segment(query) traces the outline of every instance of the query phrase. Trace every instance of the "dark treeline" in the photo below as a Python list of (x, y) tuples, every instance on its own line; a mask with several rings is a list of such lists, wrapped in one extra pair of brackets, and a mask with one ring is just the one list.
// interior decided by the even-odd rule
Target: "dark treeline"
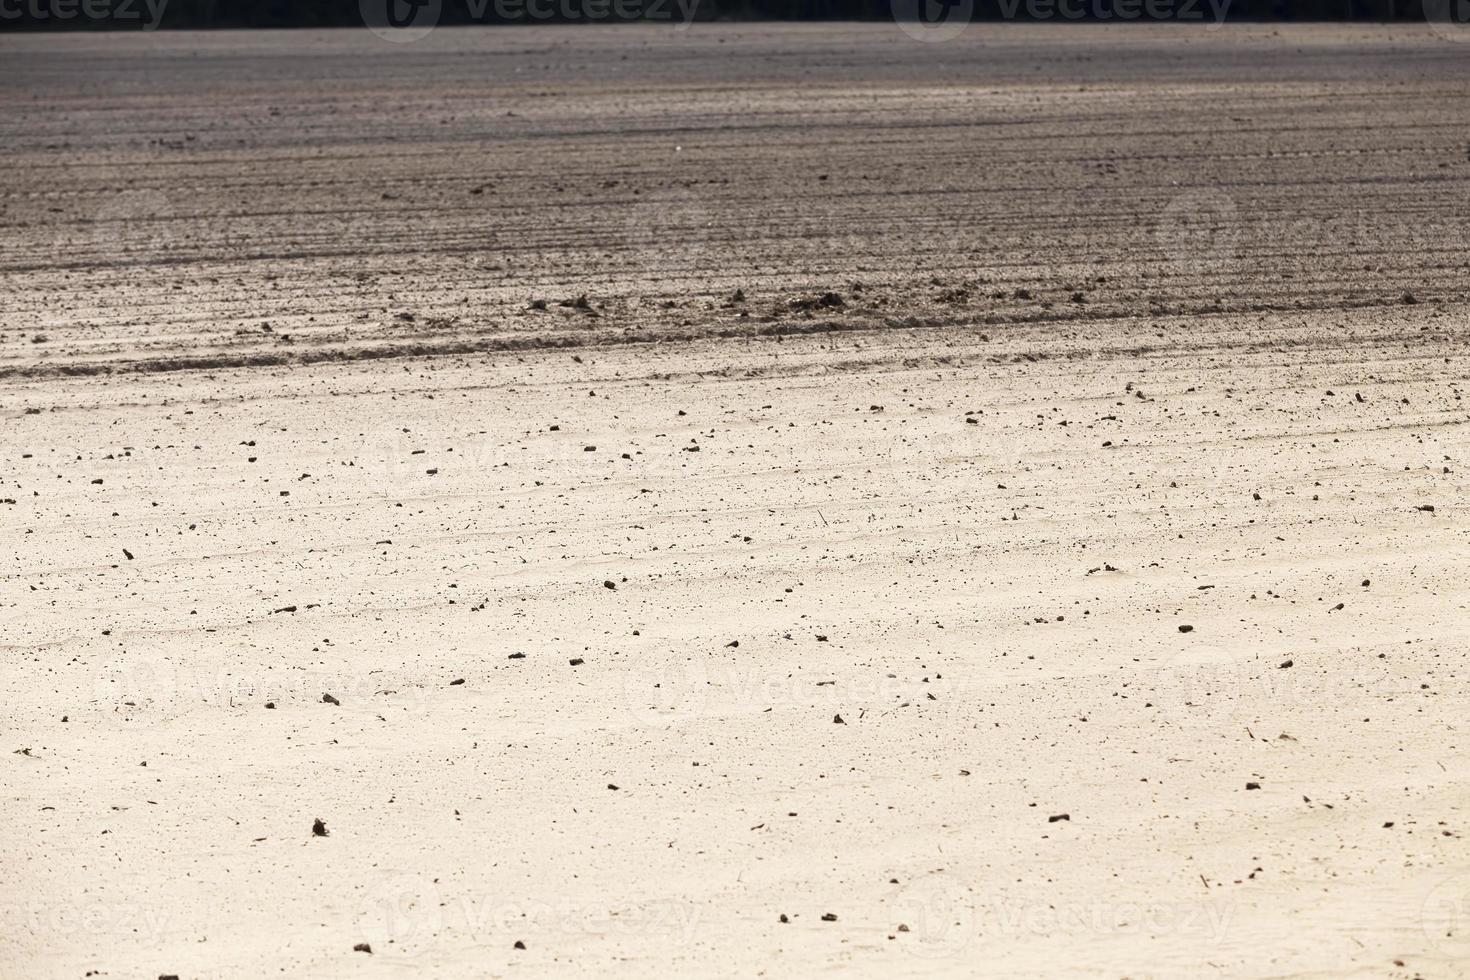
[[(913, 19), (915, 8), (925, 3), (924, 18), (943, 19), (968, 16), (975, 20), (1212, 20), (1211, 4), (1203, 0), (1192, 3), (1190, 16), (1113, 13), (1130, 5), (1137, 12), (1152, 0), (1045, 0), (1038, 15), (1038, 0), (671, 0), (624, 3), (619, 0), (161, 0), (0, 0), (0, 30), (31, 29), (51, 30), (138, 29), (149, 22), (149, 9), (159, 10), (156, 26), (164, 29), (362, 26), (362, 3), (397, 4), (409, 12), (426, 3), (437, 4), (436, 24), (489, 24), (582, 21), (608, 22), (623, 19), (681, 20), (685, 9), (693, 9), (695, 20), (889, 20), (896, 10), (905, 11), (904, 19)], [(1247, 21), (1302, 21), (1422, 19), (1421, 0), (1230, 0), (1225, 19)], [(1164, 0), (1166, 10), (1181, 10), (1186, 0)]]

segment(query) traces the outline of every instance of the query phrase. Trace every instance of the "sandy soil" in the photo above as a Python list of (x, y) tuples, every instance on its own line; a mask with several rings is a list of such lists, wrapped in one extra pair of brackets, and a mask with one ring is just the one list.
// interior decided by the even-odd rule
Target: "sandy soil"
[(10, 559), (0, 597), (0, 974), (6, 977), (745, 976), (1449, 977), (1470, 975), (1467, 419), (1467, 58), (1423, 29), (1229, 27), (1218, 32), (990, 27), (929, 47), (874, 26), (436, 32), (412, 46), (387, 46), (364, 32), (1, 38), (0, 191), (0, 527)]

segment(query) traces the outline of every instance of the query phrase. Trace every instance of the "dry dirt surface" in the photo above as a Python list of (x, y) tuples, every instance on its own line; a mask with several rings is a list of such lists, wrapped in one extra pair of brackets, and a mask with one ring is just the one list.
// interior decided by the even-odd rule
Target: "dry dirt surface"
[(441, 29), (409, 45), (361, 31), (0, 37), (0, 535), (0, 977), (528, 976), (1449, 977), (1470, 975), (1470, 537), (1466, 510), (1470, 47), (1415, 27), (977, 27), (943, 45), (913, 42), (891, 25)]

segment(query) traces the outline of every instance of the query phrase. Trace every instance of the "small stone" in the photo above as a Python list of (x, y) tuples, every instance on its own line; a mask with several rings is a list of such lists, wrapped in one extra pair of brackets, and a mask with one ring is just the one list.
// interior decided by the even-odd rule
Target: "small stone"
[(525, 950), (526, 946), (523, 941), (517, 940), (514, 944), (514, 949), (519, 950)]
[(1192, 625), (1184, 624), (1178, 625), (1178, 631), (1182, 634), (1186, 634), (1191, 632), (1195, 629)]
[(573, 658), (569, 660), (569, 664), (574, 667), (582, 665), (584, 663), (584, 659), (579, 657), (580, 658)]
[(322, 837), (328, 836), (329, 833), (324, 822), (319, 817), (313, 820), (312, 833), (313, 836)]
[(1048, 817), (1048, 823), (1054, 823), (1064, 821), (1070, 822), (1070, 813), (1062, 813), (1060, 814), (1052, 815)]
[(837, 916), (832, 913), (826, 913), (821, 916), (821, 920), (825, 922), (833, 922), (837, 921)]
[(340, 706), (339, 700), (329, 693), (324, 693), (322, 697), (322, 702), (336, 706)]
[(371, 954), (372, 949), (369, 943), (358, 943), (353, 946), (353, 951)]

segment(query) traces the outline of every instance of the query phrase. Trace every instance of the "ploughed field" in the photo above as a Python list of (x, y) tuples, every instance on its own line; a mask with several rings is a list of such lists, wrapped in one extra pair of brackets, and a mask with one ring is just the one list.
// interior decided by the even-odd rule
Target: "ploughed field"
[(1467, 430), (1470, 48), (1415, 27), (977, 26), (945, 44), (915, 43), (892, 25), (696, 25), (691, 28), (447, 29), (398, 45), (361, 31), (0, 37), (0, 462), (0, 732), (0, 976), (518, 975), (1455, 976), (1470, 954)]

